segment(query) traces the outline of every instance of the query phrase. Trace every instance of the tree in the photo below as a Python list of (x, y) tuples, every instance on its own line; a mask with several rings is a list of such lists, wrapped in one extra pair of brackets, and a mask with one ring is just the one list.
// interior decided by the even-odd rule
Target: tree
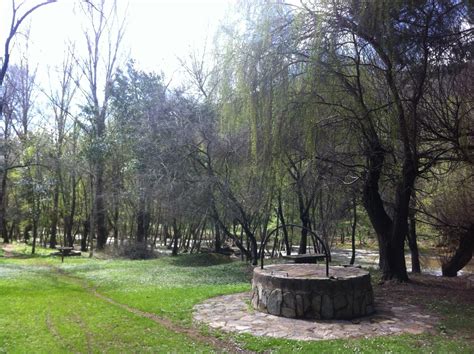
[[(93, 170), (94, 192), (94, 218), (97, 229), (97, 249), (104, 249), (108, 238), (107, 217), (107, 210), (105, 200), (104, 169), (106, 150), (105, 140), (106, 134), (106, 122), (117, 63), (119, 56), (119, 50), (124, 31), (124, 22), (119, 20), (116, 0), (108, 7), (105, 0), (100, 0), (96, 2), (89, 1), (81, 3), (81, 11), (88, 19), (87, 27), (83, 29), (87, 53), (84, 57), (76, 58), (77, 63), (87, 85), (87, 89), (81, 89), (86, 102), (85, 111), (89, 118), (90, 128), (89, 132), (92, 136), (90, 155)], [(78, 82), (79, 89), (82, 83)]]
[[(320, 3), (312, 8), (304, 7), (308, 13), (307, 30), (311, 27), (316, 39), (312, 47), (305, 47), (300, 53), (303, 59), (314, 64), (323, 75), (319, 87), (314, 94), (322, 104), (331, 105), (339, 116), (349, 119), (347, 127), (356, 128), (366, 163), (364, 176), (363, 203), (378, 237), (380, 254), (380, 265), (386, 279), (408, 280), (404, 255), (404, 244), (407, 234), (410, 203), (417, 177), (427, 172), (441, 158), (424, 145), (422, 124), (430, 115), (422, 108), (426, 93), (426, 87), (436, 70), (451, 60), (462, 65), (465, 57), (450, 55), (454, 53), (465, 53), (467, 38), (473, 34), (471, 29), (464, 29), (464, 22), (468, 21), (466, 7), (463, 2), (442, 1), (428, 1), (418, 4), (408, 2), (384, 3), (371, 2), (349, 3), (340, 2)], [(333, 85), (333, 95), (329, 96), (324, 85)], [(342, 90), (343, 96), (335, 96), (336, 90)], [(384, 185), (385, 178), (392, 182)]]
[(432, 209), (436, 227), (441, 234), (444, 251), (442, 259), (442, 274), (449, 277), (456, 276), (458, 272), (471, 260), (474, 253), (474, 194), (473, 171), (472, 166), (468, 165), (460, 168), (456, 171), (452, 172), (449, 177), (444, 179), (444, 186), (440, 188), (441, 190), (435, 198)]
[[(59, 70), (57, 81), (59, 83), (58, 87), (52, 88), (48, 96), (54, 118), (55, 128), (53, 160), (54, 168), (54, 178), (55, 184), (52, 198), (53, 202), (50, 231), (50, 248), (55, 248), (57, 243), (57, 238), (58, 224), (60, 213), (60, 197), (62, 196), (64, 207), (69, 207), (63, 212), (68, 215), (64, 217), (65, 224), (64, 226), (68, 246), (72, 246), (72, 231), (76, 206), (76, 170), (75, 166), (71, 166), (64, 172), (63, 159), (64, 151), (68, 136), (67, 132), (71, 126), (68, 117), (71, 118), (71, 109), (72, 101), (76, 92), (73, 80), (74, 76), (73, 69), (73, 62), (71, 52), (64, 58), (62, 66)], [(67, 187), (67, 175), (71, 172), (71, 198), (68, 197), (70, 192)], [(76, 144), (76, 122), (73, 122), (73, 144)]]
[[(0, 136), (0, 143), (1, 153), (3, 157), (3, 163), (8, 163), (8, 151), (7, 142), (10, 124), (7, 117), (4, 117), (5, 93), (4, 81), (7, 74), (11, 59), (11, 54), (12, 42), (16, 36), (22, 24), (30, 15), (43, 6), (56, 2), (58, 0), (50, 0), (41, 2), (24, 10), (24, 13), (19, 10), (23, 10), (22, 3), (17, 5), (15, 0), (12, 0), (12, 9), (11, 20), (8, 33), (3, 48), (2, 62), (0, 70), (0, 117), (5, 120), (5, 129), (2, 136)], [(7, 193), (7, 182), (8, 166), (2, 164), (0, 167), (0, 173), (2, 184), (0, 194), (0, 230), (1, 230), (4, 242), (8, 242), (8, 238), (5, 232), (6, 228), (4, 224), (5, 210), (5, 197)]]
[[(157, 182), (164, 177), (162, 164), (167, 159), (163, 153), (167, 150), (166, 146), (175, 141), (176, 136), (174, 130), (170, 129), (171, 118), (170, 114), (171, 109), (167, 93), (167, 88), (159, 75), (146, 73), (135, 68), (132, 60), (127, 65), (126, 71), (118, 71), (116, 82), (112, 92), (112, 106), (116, 120), (115, 124), (118, 139), (129, 152), (128, 161), (132, 168), (134, 181), (133, 185), (136, 192), (130, 197), (134, 201), (136, 220), (136, 229), (134, 233), (137, 243), (142, 244), (148, 240), (151, 218), (151, 203), (159, 186)], [(113, 173), (117, 175), (118, 167)], [(121, 162), (126, 163), (127, 159)]]

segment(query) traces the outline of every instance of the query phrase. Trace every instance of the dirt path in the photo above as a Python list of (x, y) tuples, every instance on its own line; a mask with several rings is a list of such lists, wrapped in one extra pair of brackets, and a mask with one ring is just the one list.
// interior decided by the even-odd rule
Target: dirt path
[(2, 247), (3, 252), (4, 250), (4, 257), (6, 258), (10, 258), (14, 257), (13, 249), (13, 245), (11, 244), (4, 244)]
[(231, 340), (207, 336), (201, 333), (199, 329), (191, 327), (190, 328), (179, 325), (168, 319), (159, 316), (153, 313), (146, 312), (136, 308), (120, 303), (109, 297), (98, 292), (97, 289), (89, 285), (81, 278), (73, 276), (56, 267), (51, 268), (60, 276), (79, 285), (86, 291), (98, 298), (112, 305), (122, 309), (137, 316), (149, 319), (159, 325), (164, 327), (170, 331), (182, 334), (197, 342), (198, 342), (212, 346), (216, 352), (237, 353), (252, 353), (241, 348)]

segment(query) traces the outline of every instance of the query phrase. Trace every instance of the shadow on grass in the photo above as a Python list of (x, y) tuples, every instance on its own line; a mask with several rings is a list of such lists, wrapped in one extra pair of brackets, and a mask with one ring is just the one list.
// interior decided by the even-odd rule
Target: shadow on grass
[(3, 257), (7, 258), (18, 259), (44, 259), (53, 257), (55, 255), (47, 254), (35, 254), (19, 252), (15, 251), (11, 251), (9, 256), (7, 256), (4, 254), (3, 253)]
[(32, 252), (32, 248), (30, 245), (26, 245), (21, 243), (9, 244), (14, 247), (3, 248), (7, 246), (5, 245), (0, 248), (0, 257), (6, 258), (19, 259), (41, 259), (50, 258), (53, 252), (57, 251), (57, 250), (42, 248), (44, 247), (37, 246), (36, 251), (33, 255)]
[(225, 264), (233, 262), (233, 260), (228, 256), (216, 253), (202, 253), (198, 254), (193, 254), (173, 256), (169, 256), (169, 264), (180, 267), (204, 267)]

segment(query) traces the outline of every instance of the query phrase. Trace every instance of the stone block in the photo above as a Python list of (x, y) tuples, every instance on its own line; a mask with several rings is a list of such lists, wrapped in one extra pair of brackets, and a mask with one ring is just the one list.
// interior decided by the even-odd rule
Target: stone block
[(272, 290), (268, 297), (267, 304), (267, 312), (273, 315), (280, 315), (281, 311), (282, 299), (282, 291), (279, 289), (275, 289), (273, 290)]
[(365, 315), (370, 315), (374, 313), (375, 311), (374, 306), (372, 305), (367, 305), (366, 308), (364, 316)]
[(294, 309), (296, 308), (295, 299), (295, 295), (291, 292), (284, 292), (283, 295), (283, 302), (284, 306), (290, 308)]
[(366, 293), (366, 301), (368, 305), (371, 304), (369, 305), (373, 304), (374, 300), (373, 296), (373, 292), (372, 289), (369, 289)]
[(325, 319), (329, 319), (333, 318), (334, 314), (334, 310), (333, 303), (332, 299), (327, 295), (323, 295), (322, 297), (321, 308), (321, 318)]
[(305, 308), (304, 307), (304, 301), (302, 295), (298, 294), (296, 296), (296, 311), (297, 317), (304, 317)]
[(335, 296), (333, 302), (334, 304), (334, 308), (336, 311), (344, 308), (348, 305), (348, 302), (345, 295), (346, 294), (340, 293)]
[(359, 303), (360, 314), (361, 316), (365, 316), (366, 314), (366, 308), (367, 304), (366, 302), (366, 298), (365, 296), (360, 298)]
[(296, 312), (294, 308), (289, 308), (284, 306), (284, 307), (281, 308), (281, 314), (283, 317), (294, 318), (296, 317)]
[(252, 293), (251, 304), (254, 309), (257, 309), (258, 307), (259, 298), (258, 297), (258, 293), (257, 291), (253, 291)]
[(318, 294), (314, 294), (312, 297), (311, 306), (314, 313), (318, 313), (318, 315), (321, 311), (321, 308), (322, 296)]
[(265, 290), (261, 290), (263, 291), (259, 292), (259, 303), (260, 303), (265, 307), (267, 306), (268, 296), (269, 291)]
[(336, 311), (335, 312), (334, 318), (337, 319), (351, 319), (352, 317), (352, 310), (350, 307), (346, 307)]

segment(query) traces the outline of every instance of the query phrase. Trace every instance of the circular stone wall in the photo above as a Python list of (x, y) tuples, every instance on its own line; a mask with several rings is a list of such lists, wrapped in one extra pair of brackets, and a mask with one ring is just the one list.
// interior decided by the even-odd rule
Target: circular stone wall
[(374, 313), (373, 298), (373, 293), (370, 280), (370, 274), (362, 269), (349, 267), (330, 267), (328, 279), (325, 275), (325, 266), (312, 264), (277, 264), (265, 266), (263, 270), (259, 268), (254, 269), (252, 284), (252, 306), (257, 310), (274, 315), (292, 318), (323, 319), (350, 319)]

